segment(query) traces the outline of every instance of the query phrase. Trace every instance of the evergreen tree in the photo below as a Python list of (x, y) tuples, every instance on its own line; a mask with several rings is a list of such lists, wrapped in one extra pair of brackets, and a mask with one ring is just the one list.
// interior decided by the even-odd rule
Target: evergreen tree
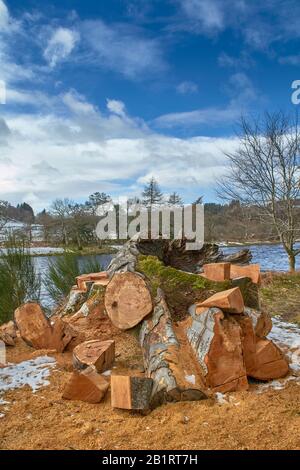
[(89, 196), (89, 200), (85, 203), (88, 209), (91, 210), (92, 213), (95, 214), (98, 206), (109, 202), (110, 200), (111, 202), (111, 197), (107, 194), (103, 192), (102, 193), (98, 192), (96, 192)]
[(181, 206), (183, 205), (183, 201), (179, 194), (175, 192), (171, 193), (168, 200), (168, 204), (174, 206)]
[(161, 191), (157, 181), (156, 181), (154, 177), (152, 177), (147, 184), (146, 184), (142, 193), (143, 200), (143, 204), (147, 206), (151, 206), (155, 204), (161, 204), (163, 201), (163, 194)]

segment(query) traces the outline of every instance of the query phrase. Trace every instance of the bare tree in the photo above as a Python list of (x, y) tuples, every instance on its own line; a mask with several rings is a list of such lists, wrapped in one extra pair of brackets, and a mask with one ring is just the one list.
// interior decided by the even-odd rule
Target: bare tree
[(300, 173), (299, 160), (300, 140), (298, 118), (287, 115), (281, 112), (271, 114), (266, 113), (263, 118), (250, 120), (242, 118), (240, 123), (241, 129), (238, 148), (234, 152), (226, 154), (229, 161), (229, 171), (219, 183), (218, 194), (223, 198), (237, 199), (244, 205), (252, 205), (258, 208), (261, 218), (266, 223), (272, 224), (289, 258), (290, 271), (294, 271), (296, 258), (300, 250), (295, 248), (296, 239), (300, 229), (299, 220), (299, 202), (300, 184), (299, 179)]
[(69, 242), (68, 232), (67, 228), (70, 216), (70, 206), (72, 206), (73, 202), (66, 198), (64, 199), (57, 199), (52, 203), (51, 208), (50, 210), (52, 215), (58, 219), (61, 228), (63, 239), (65, 246), (68, 246)]
[(8, 215), (9, 203), (6, 201), (0, 200), (0, 230), (2, 230), (5, 226), (9, 220), (9, 213)]

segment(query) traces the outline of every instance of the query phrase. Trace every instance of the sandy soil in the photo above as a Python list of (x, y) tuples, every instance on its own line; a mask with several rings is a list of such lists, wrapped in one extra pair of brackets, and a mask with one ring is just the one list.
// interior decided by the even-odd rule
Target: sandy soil
[[(71, 353), (49, 354), (57, 359), (57, 365), (51, 374), (50, 385), (32, 394), (30, 387), (8, 392), (3, 396), (10, 404), (0, 406), (0, 411), (6, 415), (0, 419), (0, 449), (158, 449), (300, 449), (300, 386), (290, 381), (283, 390), (276, 391), (271, 389), (258, 394), (258, 384), (253, 384), (250, 391), (231, 394), (226, 396), (228, 403), (221, 404), (211, 399), (195, 402), (184, 402), (164, 405), (145, 416), (136, 413), (111, 409), (109, 392), (103, 402), (96, 405), (62, 400), (61, 395), (63, 387), (72, 370)], [(135, 338), (129, 335), (124, 334), (116, 336), (117, 368), (121, 370), (131, 364), (131, 372), (138, 373), (142, 371), (141, 359)], [(8, 361), (18, 362), (44, 355), (47, 351), (34, 351), (19, 340), (16, 348), (8, 348)]]

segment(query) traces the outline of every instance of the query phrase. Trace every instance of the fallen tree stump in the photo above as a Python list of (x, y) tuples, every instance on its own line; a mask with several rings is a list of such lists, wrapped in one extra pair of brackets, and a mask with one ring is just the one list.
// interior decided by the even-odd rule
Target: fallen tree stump
[(221, 282), (226, 280), (230, 280), (230, 270), (231, 264), (229, 263), (223, 263), (219, 262), (221, 263), (215, 263), (205, 264), (203, 267), (203, 272), (205, 277), (210, 280), (215, 281), (219, 281)]
[(186, 250), (186, 245), (187, 241), (186, 239), (167, 241), (169, 240), (140, 240), (140, 239), (132, 243), (135, 249), (140, 253), (144, 255), (149, 255), (156, 256), (167, 266), (171, 266), (177, 269), (193, 273), (200, 273), (205, 264), (222, 262), (220, 263), (246, 264), (250, 262), (252, 258), (251, 252), (247, 249), (242, 250), (232, 255), (224, 255), (217, 244), (213, 244), (205, 243), (200, 250)]
[(91, 340), (80, 344), (74, 348), (73, 353), (73, 365), (75, 369), (79, 370), (83, 370), (90, 366), (94, 366), (96, 370), (100, 373), (112, 368), (115, 358), (115, 342), (112, 340), (103, 341), (95, 340)]
[(98, 403), (102, 400), (106, 393), (109, 387), (109, 384), (104, 377), (98, 374), (93, 367), (90, 367), (81, 372), (74, 371), (71, 377), (64, 389), (63, 393), (62, 398), (69, 400), (75, 400), (82, 401), (90, 403)]
[[(140, 333), (140, 343), (142, 347), (145, 367), (146, 372), (146, 376), (153, 379), (153, 387), (151, 401), (151, 405), (154, 406), (166, 401), (193, 400), (198, 400), (206, 397), (203, 384), (202, 379), (199, 373), (199, 367), (190, 347), (186, 355), (182, 349), (188, 345), (180, 344), (174, 330), (168, 308), (161, 290), (158, 290), (155, 306), (152, 316), (143, 322)], [(188, 364), (181, 359), (187, 355), (190, 359)]]
[(198, 308), (202, 309), (202, 307), (214, 307), (219, 308), (225, 312), (235, 314), (239, 314), (243, 313), (244, 309), (244, 303), (242, 295), (240, 290), (237, 286), (236, 288), (229, 289), (225, 291), (219, 292), (210, 297), (204, 301), (197, 304), (196, 312)]
[(224, 313), (218, 308), (208, 308), (202, 307), (200, 311), (195, 305), (190, 308), (191, 317), (182, 323), (186, 333), (187, 337), (195, 353), (201, 367), (206, 387), (214, 392), (222, 392), (248, 390), (248, 384), (243, 355), (241, 336), (241, 328), (234, 318), (228, 316), (225, 318)]
[(146, 410), (150, 409), (150, 403), (153, 384), (153, 380), (151, 378), (127, 376), (112, 375), (111, 378), (111, 404), (113, 408), (117, 408), (131, 410)]

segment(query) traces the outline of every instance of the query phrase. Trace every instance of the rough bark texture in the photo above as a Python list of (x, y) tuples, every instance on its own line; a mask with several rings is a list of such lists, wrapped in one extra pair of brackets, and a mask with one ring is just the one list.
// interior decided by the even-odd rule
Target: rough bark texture
[(202, 268), (204, 264), (221, 262), (223, 263), (246, 264), (250, 262), (252, 258), (251, 252), (247, 249), (242, 250), (235, 254), (231, 255), (224, 255), (218, 245), (205, 243), (201, 250), (186, 250), (186, 239), (169, 241), (167, 240), (138, 240), (135, 244), (136, 249), (142, 254), (156, 256), (167, 266), (171, 266), (177, 269), (189, 272), (198, 273), (202, 272)]
[(150, 403), (153, 384), (153, 380), (151, 378), (127, 376), (111, 376), (111, 401), (112, 407), (131, 410), (148, 410), (150, 407)]
[(201, 368), (205, 382), (205, 386), (215, 392), (224, 392), (242, 390), (247, 390), (248, 384), (243, 357), (241, 331), (241, 329), (236, 321), (228, 315), (225, 317), (224, 313), (218, 308), (204, 308), (200, 313), (196, 313), (196, 309), (194, 305), (190, 309), (191, 318), (185, 321), (184, 325), (188, 339), (195, 352)]
[(153, 314), (150, 319), (144, 321), (141, 328), (140, 335), (140, 341), (143, 351), (146, 376), (153, 379), (153, 388), (152, 392), (151, 405), (154, 406), (165, 401), (194, 400), (198, 400), (206, 397), (204, 390), (200, 369), (192, 350), (184, 339), (180, 340), (175, 333), (168, 308), (163, 295), (162, 291), (158, 290), (158, 293)]
[(94, 366), (96, 370), (100, 373), (112, 368), (114, 362), (115, 356), (115, 342), (112, 340), (103, 341), (95, 340), (91, 340), (80, 344), (74, 348), (73, 353), (73, 365), (75, 369), (79, 370), (83, 370), (90, 366)]

